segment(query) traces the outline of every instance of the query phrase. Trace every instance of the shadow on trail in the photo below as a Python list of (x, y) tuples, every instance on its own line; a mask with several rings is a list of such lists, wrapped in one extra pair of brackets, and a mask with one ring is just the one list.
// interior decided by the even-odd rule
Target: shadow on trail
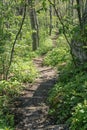
[(40, 76), (36, 79), (35, 83), (31, 85), (29, 83), (28, 85), (24, 90), (22, 95), (16, 99), (15, 104), (14, 112), (15, 118), (15, 130), (66, 130), (64, 125), (55, 125), (55, 120), (50, 118), (48, 114), (49, 108), (49, 104), (48, 106), (47, 99), (49, 94), (48, 94), (49, 92), (53, 87), (56, 83), (57, 79), (57, 76), (58, 78), (56, 70), (50, 67), (42, 66), (42, 60), (44, 59), (40, 58), (42, 59), (34, 59), (34, 62), (40, 74)]
[[(55, 78), (48, 80), (44, 82), (40, 83), (40, 85), (36, 85), (39, 87), (35, 90), (34, 91), (32, 87), (28, 89), (26, 89), (24, 90), (28, 93), (26, 94), (25, 92), (25, 96), (24, 96), (20, 98), (24, 101), (22, 101), (20, 106), (24, 107), (28, 107), (32, 105), (35, 106), (37, 106), (43, 103), (46, 103), (47, 101), (48, 94), (50, 89), (51, 91), (51, 89), (54, 85), (56, 81), (55, 82)], [(31, 97), (26, 97), (26, 95), (29, 96)], [(35, 86), (34, 84), (33, 88)]]
[(49, 126), (49, 120), (51, 119), (48, 119), (48, 113), (49, 107), (47, 106), (47, 102), (48, 94), (51, 89), (55, 84), (56, 82), (56, 78), (54, 77), (55, 78), (51, 78), (47, 80), (48, 79), (45, 79), (41, 82), (39, 82), (39, 80), (33, 85), (31, 86), (33, 87), (28, 87), (24, 90), (25, 92), (24, 94), (17, 99), (16, 98), (17, 105), (16, 103), (15, 119), (15, 124), (17, 125), (17, 129), (16, 130), (22, 129), (23, 130), (31, 130), (35, 129), (38, 130), (47, 126), (48, 124)]

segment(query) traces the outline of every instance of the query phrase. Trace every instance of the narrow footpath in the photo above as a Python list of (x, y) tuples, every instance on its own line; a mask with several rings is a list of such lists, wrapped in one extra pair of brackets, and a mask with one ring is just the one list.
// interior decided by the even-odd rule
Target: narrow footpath
[(48, 115), (49, 107), (47, 104), (47, 99), (49, 90), (54, 86), (56, 82), (57, 74), (56, 70), (50, 67), (42, 66), (43, 57), (38, 59), (34, 59), (34, 63), (38, 70), (40, 76), (38, 77), (33, 85), (32, 84), (28, 84), (28, 85), (21, 96), (15, 102), (15, 123), (16, 127), (15, 130), (66, 130), (63, 125), (54, 125), (54, 123), (50, 118)]
[[(55, 125), (55, 120), (50, 117), (48, 113), (49, 109), (49, 107), (47, 103), (47, 101), (49, 90), (51, 90), (56, 83), (58, 76), (56, 69), (55, 69), (51, 67), (44, 66), (42, 65), (43, 61), (43, 57), (41, 57), (39, 58), (33, 59), (33, 61), (35, 65), (39, 72), (39, 77), (35, 80), (34, 84), (28, 84), (23, 92), (23, 93), (15, 102), (15, 107), (14, 111), (15, 113), (15, 126), (16, 126), (15, 130), (68, 130), (65, 125), (61, 124), (62, 125)], [(58, 37), (59, 36), (55, 35), (51, 38), (52, 40), (54, 48), (56, 45), (56, 41)]]

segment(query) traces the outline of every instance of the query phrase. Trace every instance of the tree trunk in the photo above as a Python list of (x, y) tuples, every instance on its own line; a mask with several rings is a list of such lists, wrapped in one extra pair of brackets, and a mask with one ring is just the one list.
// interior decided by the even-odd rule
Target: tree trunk
[(80, 2), (81, 4), (80, 0), (76, 0), (77, 4), (77, 9), (79, 22), (81, 28), (82, 30), (82, 26), (81, 17), (81, 7)]
[(49, 30), (50, 28), (49, 35), (53, 34), (52, 33), (52, 5), (50, 5), (50, 11), (49, 9), (50, 17), (50, 27)]
[(30, 13), (29, 11), (30, 15), (30, 19), (32, 31), (32, 49), (33, 51), (37, 50), (37, 49), (39, 45), (39, 34), (38, 23), (36, 13), (34, 6), (35, 5), (31, 2), (33, 1), (29, 2), (31, 6), (30, 9)]
[[(86, 45), (87, 47), (87, 41), (86, 43), (87, 38), (85, 37), (87, 37), (87, 28), (86, 30), (87, 24), (87, 0), (86, 0), (84, 12), (82, 16), (82, 18), (80, 18), (81, 16), (81, 14), (78, 14), (79, 16), (80, 24), (80, 28), (81, 26), (80, 30), (77, 31), (79, 32), (75, 32), (73, 39), (71, 43), (71, 47), (72, 53), (75, 59), (77, 66), (78, 64), (81, 65), (87, 62), (87, 51), (85, 47)], [(78, 13), (80, 13), (80, 12), (79, 8), (78, 11), (77, 9)], [(78, 39), (79, 36), (80, 39)], [(86, 38), (86, 40), (84, 39)]]

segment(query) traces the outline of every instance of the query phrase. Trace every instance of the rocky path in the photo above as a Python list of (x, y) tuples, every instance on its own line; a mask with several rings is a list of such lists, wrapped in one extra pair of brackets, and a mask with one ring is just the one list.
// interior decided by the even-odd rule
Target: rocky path
[(53, 123), (51, 119), (50, 121), (48, 114), (49, 106), (47, 104), (47, 99), (49, 90), (53, 87), (56, 81), (57, 74), (56, 70), (50, 67), (42, 66), (42, 62), (43, 58), (38, 58), (40, 59), (34, 59), (34, 63), (37, 68), (39, 72), (39, 78), (37, 78), (34, 84), (28, 84), (23, 94), (19, 97), (15, 103), (16, 106), (15, 111), (15, 122), (16, 126), (15, 130), (67, 130), (62, 126), (64, 125), (54, 125), (54, 121)]

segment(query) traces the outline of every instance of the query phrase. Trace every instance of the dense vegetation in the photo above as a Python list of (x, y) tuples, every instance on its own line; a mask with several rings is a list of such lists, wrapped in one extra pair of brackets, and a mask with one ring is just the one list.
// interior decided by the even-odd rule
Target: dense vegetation
[(14, 115), (10, 112), (10, 108), (13, 107), (13, 102), (17, 96), (19, 96), (24, 87), (26, 83), (34, 83), (35, 79), (39, 75), (37, 70), (33, 63), (33, 58), (45, 55), (44, 57), (43, 65), (52, 66), (57, 68), (58, 72), (58, 80), (56, 84), (53, 88), (49, 93), (48, 102), (50, 106), (49, 115), (54, 116), (56, 124), (60, 124), (66, 123), (69, 127), (70, 130), (86, 130), (87, 128), (87, 68), (87, 0), (52, 0), (54, 1), (48, 0), (33, 0), (27, 1), (21, 0), (17, 1), (11, 0), (1, 0), (0, 3), (0, 63), (0, 130), (14, 130)]

